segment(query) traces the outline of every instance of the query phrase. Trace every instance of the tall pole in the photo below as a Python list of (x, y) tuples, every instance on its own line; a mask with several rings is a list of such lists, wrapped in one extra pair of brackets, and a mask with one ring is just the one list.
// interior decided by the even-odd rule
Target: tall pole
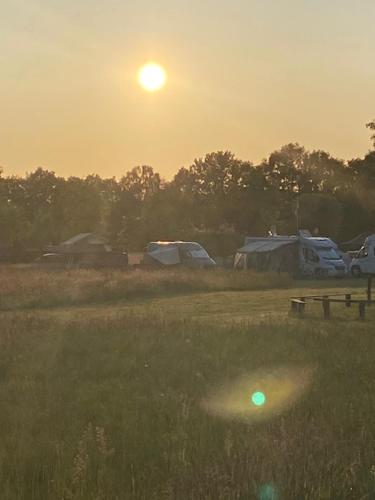
[(299, 234), (300, 226), (300, 210), (299, 197), (299, 193), (297, 193), (296, 204), (296, 208), (295, 213), (296, 219), (297, 235)]

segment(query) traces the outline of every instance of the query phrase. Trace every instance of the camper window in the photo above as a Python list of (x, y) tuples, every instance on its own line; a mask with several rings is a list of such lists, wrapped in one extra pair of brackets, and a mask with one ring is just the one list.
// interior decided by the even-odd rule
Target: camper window
[(317, 249), (320, 256), (328, 260), (338, 260), (341, 258), (336, 249), (332, 248), (322, 247), (320, 247)]
[(184, 252), (185, 253), (187, 257), (196, 259), (197, 258), (209, 258), (209, 256), (207, 252), (202, 246), (197, 243), (182, 243), (179, 245), (180, 251)]
[(303, 248), (303, 254), (306, 262), (319, 262), (319, 258), (318, 256), (312, 249), (308, 248)]

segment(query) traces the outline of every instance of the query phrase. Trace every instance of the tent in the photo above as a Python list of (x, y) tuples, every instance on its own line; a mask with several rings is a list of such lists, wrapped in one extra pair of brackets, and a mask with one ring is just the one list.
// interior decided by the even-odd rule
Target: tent
[(234, 269), (254, 269), (258, 271), (267, 271), (288, 272), (293, 273), (297, 271), (299, 262), (298, 253), (298, 238), (293, 236), (289, 237), (279, 237), (258, 238), (247, 238), (245, 246), (239, 249), (236, 254), (234, 264)]

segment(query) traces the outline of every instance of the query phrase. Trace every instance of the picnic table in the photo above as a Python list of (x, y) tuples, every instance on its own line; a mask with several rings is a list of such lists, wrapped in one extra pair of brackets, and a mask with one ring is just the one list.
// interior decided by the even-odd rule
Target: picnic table
[(302, 315), (305, 311), (305, 307), (308, 301), (322, 302), (323, 315), (324, 319), (330, 319), (331, 315), (331, 303), (343, 303), (346, 307), (350, 307), (355, 304), (358, 304), (359, 320), (365, 320), (366, 311), (366, 307), (370, 306), (375, 303), (375, 300), (372, 299), (372, 282), (375, 275), (370, 273), (367, 277), (366, 298), (353, 296), (353, 293), (343, 292), (345, 293), (340, 292), (331, 294), (316, 295), (291, 297), (291, 313)]

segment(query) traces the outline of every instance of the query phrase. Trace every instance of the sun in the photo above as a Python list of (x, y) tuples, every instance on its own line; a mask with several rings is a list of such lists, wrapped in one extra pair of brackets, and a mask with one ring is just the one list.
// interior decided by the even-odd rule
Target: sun
[(138, 81), (143, 89), (149, 92), (154, 92), (159, 90), (165, 85), (167, 77), (166, 73), (163, 67), (158, 64), (153, 62), (149, 62), (141, 67), (138, 73)]

